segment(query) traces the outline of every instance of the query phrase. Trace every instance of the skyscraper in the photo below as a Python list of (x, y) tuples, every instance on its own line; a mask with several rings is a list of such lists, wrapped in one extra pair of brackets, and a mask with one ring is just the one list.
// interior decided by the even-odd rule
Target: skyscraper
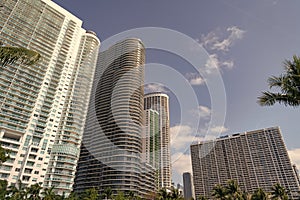
[(3, 147), (11, 150), (10, 159), (0, 167), (0, 178), (8, 180), (9, 184), (15, 184), (19, 179), (26, 185), (39, 183), (46, 187), (55, 186), (59, 193), (70, 192), (75, 175), (76, 166), (84, 123), (84, 118), (87, 108), (88, 96), (96, 63), (100, 41), (92, 32), (88, 32), (81, 28), (82, 21), (50, 0), (6, 0), (0, 2), (0, 40), (6, 45), (25, 47), (39, 52), (42, 57), (41, 61), (35, 65), (29, 67), (17, 64), (0, 66), (0, 140)]
[(141, 191), (146, 192), (145, 188), (141, 188), (142, 177), (146, 174), (143, 170), (151, 166), (141, 164), (142, 142), (142, 131), (144, 123), (143, 105), (144, 91), (143, 87), (144, 83), (144, 73), (145, 51), (143, 44), (139, 39), (127, 39), (112, 46), (107, 50), (100, 53), (96, 70), (94, 82), (91, 95), (89, 107), (77, 171), (74, 190), (80, 192), (88, 188), (95, 187), (99, 187), (100, 192), (109, 187), (116, 193), (119, 191), (127, 192), (131, 191), (141, 196)]
[(171, 172), (170, 149), (170, 141), (169, 114), (169, 99), (168, 95), (158, 92), (154, 92), (156, 93), (150, 93), (145, 95), (144, 102), (144, 109), (146, 110), (151, 109), (157, 111), (159, 115), (159, 158), (160, 156), (159, 163), (159, 167), (158, 171), (159, 175), (159, 187), (163, 187), (170, 188), (171, 186)]
[(183, 174), (183, 185), (184, 189), (183, 187), (184, 199), (187, 200), (192, 200), (190, 199), (195, 198), (194, 195), (194, 190), (192, 177), (191, 173), (187, 172), (186, 172), (184, 173)]
[(229, 136), (224, 136), (214, 141), (208, 141), (191, 145), (191, 151), (193, 174), (195, 190), (196, 196), (203, 195), (209, 198), (212, 190), (216, 184), (226, 184), (227, 180), (232, 179), (237, 181), (243, 191), (253, 193), (256, 189), (261, 188), (270, 193), (272, 185), (279, 183), (289, 191), (289, 197), (293, 199), (299, 196), (298, 192), (300, 191), (299, 184), (296, 175), (292, 166), (279, 128), (277, 127), (263, 129), (236, 134)]

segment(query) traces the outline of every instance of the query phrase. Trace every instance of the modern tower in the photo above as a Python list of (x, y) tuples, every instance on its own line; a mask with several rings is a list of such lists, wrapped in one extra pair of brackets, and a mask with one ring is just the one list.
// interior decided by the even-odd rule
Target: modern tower
[(159, 150), (159, 114), (157, 111), (150, 109), (146, 110), (145, 111), (145, 128), (144, 133), (142, 140), (143, 153), (142, 158), (148, 163), (155, 168), (159, 169), (159, 161), (160, 157)]
[(300, 189), (298, 181), (290, 160), (279, 127), (273, 127), (264, 129), (235, 134), (228, 136), (223, 136), (213, 141), (206, 141), (191, 145), (191, 152), (193, 175), (196, 196), (203, 195), (209, 198), (212, 190), (216, 184), (225, 184), (230, 179), (236, 180), (243, 191), (253, 193), (256, 189), (261, 188), (267, 192), (271, 192), (271, 188), (275, 183), (279, 183), (289, 192), (288, 194), (291, 199), (298, 197)]
[(184, 189), (183, 187), (184, 199), (186, 200), (190, 200), (194, 198), (194, 190), (192, 177), (191, 173), (187, 172), (186, 172), (184, 173), (183, 174), (183, 185)]
[(159, 173), (158, 169), (160, 168), (159, 163), (160, 165), (160, 152), (159, 143), (160, 145), (159, 138), (159, 114), (157, 111), (150, 109), (146, 110), (145, 111), (145, 126), (142, 137), (142, 162), (148, 163), (151, 167), (152, 166), (155, 172), (155, 182), (157, 187), (159, 187)]
[(42, 57), (41, 61), (35, 65), (31, 67), (15, 64), (0, 66), (0, 142), (3, 147), (11, 150), (10, 159), (1, 166), (0, 173), (0, 178), (7, 180), (10, 185), (16, 184), (19, 179), (26, 185), (39, 183), (44, 187), (55, 186), (58, 193), (70, 193), (73, 184), (83, 129), (88, 100), (100, 42), (94, 33), (88, 32), (82, 28), (82, 21), (50, 0), (5, 0), (0, 2), (0, 39), (4, 45), (24, 47), (34, 50), (40, 53)]
[(89, 106), (79, 160), (77, 170), (74, 190), (82, 193), (85, 189), (93, 187), (99, 188), (101, 194), (105, 188), (111, 188), (115, 194), (120, 191), (127, 192), (131, 191), (138, 195), (142, 196), (141, 191), (146, 192), (141, 183), (143, 183), (142, 177), (145, 176), (144, 169), (151, 166), (142, 164), (141, 160), (142, 148), (142, 133), (144, 122), (143, 105), (144, 91), (143, 87), (144, 83), (145, 48), (139, 39), (131, 38), (117, 43), (105, 51), (100, 53), (96, 70)]
[(159, 172), (159, 187), (161, 188), (165, 187), (166, 188), (170, 188), (171, 186), (171, 171), (170, 148), (170, 139), (169, 116), (169, 99), (168, 95), (158, 92), (154, 92), (156, 93), (150, 93), (145, 95), (144, 102), (144, 109), (146, 110), (151, 109), (157, 111), (159, 115), (159, 156), (160, 156), (159, 163), (158, 174)]

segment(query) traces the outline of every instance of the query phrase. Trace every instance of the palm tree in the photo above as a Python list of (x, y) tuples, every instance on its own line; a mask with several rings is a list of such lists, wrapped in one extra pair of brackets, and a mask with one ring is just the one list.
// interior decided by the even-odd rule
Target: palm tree
[(251, 200), (266, 200), (268, 199), (268, 195), (263, 189), (259, 188), (253, 193), (252, 197), (251, 195)]
[(251, 194), (248, 193), (244, 191), (243, 193), (242, 191), (241, 198), (241, 199), (246, 200), (250, 200), (251, 198)]
[(234, 199), (241, 198), (242, 195), (240, 190), (239, 186), (235, 180), (230, 180), (227, 182), (227, 186), (225, 188), (226, 194), (230, 197)]
[(33, 200), (37, 200), (41, 199), (39, 196), (40, 192), (42, 188), (38, 183), (33, 185), (32, 185), (28, 188), (25, 189), (27, 190), (29, 195), (29, 199)]
[(32, 65), (36, 63), (41, 57), (41, 56), (38, 52), (21, 47), (15, 47), (7, 46), (3, 46), (3, 44), (0, 40), (0, 65), (3, 65), (10, 64), (18, 62), (18, 63), (28, 65)]
[(200, 200), (207, 200), (209, 199), (201, 195), (200, 195), (195, 199)]
[(227, 199), (226, 198), (227, 193), (226, 188), (225, 188), (222, 186), (218, 184), (218, 185), (215, 186), (212, 191), (212, 196), (213, 196), (218, 199), (223, 200)]
[(300, 105), (300, 58), (295, 55), (294, 55), (292, 61), (286, 60), (284, 63), (285, 73), (277, 77), (273, 76), (268, 79), (268, 82), (270, 89), (274, 87), (279, 88), (281, 92), (275, 93), (267, 91), (268, 92), (263, 92), (262, 96), (258, 97), (258, 103), (263, 106), (268, 106), (273, 105), (277, 102), (286, 106), (291, 106), (296, 107)]
[(10, 157), (9, 155), (10, 151), (11, 150), (6, 149), (1, 147), (1, 144), (0, 146), (0, 167), (1, 165), (1, 164), (7, 161)]
[(180, 195), (179, 190), (173, 187), (171, 189), (171, 193), (169, 194), (170, 198), (170, 199), (175, 200), (182, 200), (183, 198), (181, 194)]
[(64, 199), (67, 200), (79, 200), (79, 196), (77, 195), (78, 194), (72, 191), (69, 195), (69, 196)]
[(288, 196), (284, 187), (283, 187), (278, 183), (277, 183), (273, 185), (271, 195), (272, 193), (272, 199), (281, 200), (288, 200)]
[(7, 180), (0, 180), (0, 199), (5, 199), (6, 195), (8, 194), (7, 189), (8, 184)]
[(137, 199), (137, 198), (134, 192), (133, 191), (129, 191), (127, 195), (126, 196), (128, 199), (133, 200)]
[(112, 199), (112, 193), (113, 195), (112, 190), (109, 186), (108, 188), (105, 188), (104, 192), (103, 190), (102, 198), (107, 199), (105, 200), (109, 199)]
[(87, 200), (97, 200), (99, 196), (98, 192), (96, 188), (90, 188), (86, 190), (85, 189), (84, 198), (82, 199)]
[(162, 188), (158, 191), (157, 196), (157, 198), (155, 199), (162, 200), (166, 200), (170, 199), (170, 196), (166, 189), (167, 188)]
[(43, 200), (56, 200), (57, 198), (57, 196), (54, 191), (54, 186), (50, 187), (52, 188), (45, 188), (43, 192), (42, 191)]
[(114, 200), (127, 200), (123, 192), (119, 192), (117, 193), (119, 194), (115, 195)]
[(25, 191), (25, 188), (23, 184), (20, 180), (18, 180), (16, 185), (12, 185), (8, 187), (8, 195), (10, 196), (10, 200), (20, 200), (25, 198), (26, 200), (27, 194)]

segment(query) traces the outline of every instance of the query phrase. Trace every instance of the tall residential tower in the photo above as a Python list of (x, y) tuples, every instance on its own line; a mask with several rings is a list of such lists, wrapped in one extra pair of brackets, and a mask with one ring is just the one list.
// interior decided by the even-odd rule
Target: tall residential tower
[(157, 111), (159, 115), (159, 121), (158, 126), (159, 124), (158, 144), (159, 166), (158, 170), (159, 176), (159, 187), (161, 188), (165, 187), (166, 188), (170, 188), (171, 186), (171, 172), (170, 143), (170, 139), (169, 116), (169, 99), (168, 95), (158, 92), (154, 92), (156, 93), (149, 93), (145, 95), (144, 102), (144, 109), (146, 110), (151, 109)]
[(0, 167), (0, 178), (8, 180), (8, 184), (14, 184), (19, 180), (28, 185), (38, 183), (45, 187), (55, 186), (59, 193), (69, 193), (72, 189), (79, 152), (84, 123), (84, 119), (87, 109), (88, 98), (91, 87), (100, 42), (94, 33), (85, 31), (82, 27), (82, 21), (50, 0), (1, 0), (0, 5), (0, 40), (4, 45), (24, 47), (40, 52), (42, 58), (40, 62), (30, 67), (17, 64), (0, 66), (0, 142), (3, 147), (11, 150), (10, 159)]
[[(127, 192), (131, 191), (140, 196), (143, 196), (142, 192), (147, 193), (146, 189), (141, 187), (146, 179), (149, 178), (148, 173), (144, 170), (149, 168), (151, 175), (151, 166), (141, 163), (142, 145), (142, 133), (144, 122), (143, 106), (144, 96), (144, 75), (145, 49), (141, 41), (133, 38), (122, 41), (112, 46), (107, 50), (100, 53), (96, 70), (95, 77), (90, 100), (88, 113), (77, 171), (74, 190), (78, 192), (82, 192), (88, 188), (95, 187), (99, 188), (100, 192), (110, 187), (115, 194), (119, 191)], [(150, 185), (150, 191), (155, 189)]]
[(216, 184), (220, 184), (225, 185), (228, 180), (232, 179), (237, 181), (243, 191), (253, 193), (256, 189), (261, 188), (267, 192), (271, 192), (271, 188), (275, 183), (279, 183), (287, 190), (290, 198), (294, 199), (299, 196), (300, 189), (295, 172), (292, 166), (279, 128), (277, 127), (263, 129), (236, 134), (229, 136), (224, 136), (214, 141), (201, 142), (198, 144), (191, 145), (191, 152), (192, 164), (195, 192), (196, 196), (203, 195), (209, 198), (212, 190)]

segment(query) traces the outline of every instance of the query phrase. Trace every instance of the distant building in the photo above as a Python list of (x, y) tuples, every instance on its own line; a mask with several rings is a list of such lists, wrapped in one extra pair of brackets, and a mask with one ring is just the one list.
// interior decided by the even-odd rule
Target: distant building
[(159, 176), (159, 187), (162, 188), (170, 188), (171, 186), (171, 167), (170, 144), (169, 109), (169, 99), (168, 95), (158, 92), (153, 92), (155, 93), (151, 93), (145, 94), (144, 101), (144, 109), (147, 110), (149, 109), (157, 111), (159, 115), (159, 142), (158, 140), (159, 145), (158, 150), (159, 148), (159, 166), (158, 170)]
[(191, 173), (187, 172), (183, 173), (183, 189), (184, 199), (187, 200), (192, 200), (190, 199), (195, 198), (194, 191), (193, 182)]
[(0, 5), (0, 40), (4, 45), (22, 47), (37, 51), (41, 54), (41, 60), (36, 64), (28, 67), (17, 63), (13, 64), (0, 65), (0, 140), (2, 147), (11, 150), (10, 159), (0, 167), (0, 178), (8, 181), (9, 185), (15, 185), (19, 179), (25, 185), (40, 184), (44, 187), (55, 187), (55, 192), (62, 194), (67, 194), (71, 192), (75, 176), (75, 172), (78, 159), (86, 112), (96, 64), (100, 42), (95, 34), (82, 28), (82, 21), (72, 14), (50, 0), (1, 0)]
[(224, 136), (213, 141), (206, 141), (191, 145), (191, 152), (193, 175), (195, 191), (195, 196), (203, 195), (210, 198), (211, 192), (216, 184), (220, 184), (225, 185), (229, 179), (236, 180), (242, 189), (247, 192), (252, 193), (258, 188), (262, 188), (269, 193), (273, 184), (279, 183), (289, 191), (289, 197), (293, 199), (298, 198), (300, 189), (296, 174), (292, 166), (279, 128), (277, 127), (263, 129), (236, 134), (229, 136)]

